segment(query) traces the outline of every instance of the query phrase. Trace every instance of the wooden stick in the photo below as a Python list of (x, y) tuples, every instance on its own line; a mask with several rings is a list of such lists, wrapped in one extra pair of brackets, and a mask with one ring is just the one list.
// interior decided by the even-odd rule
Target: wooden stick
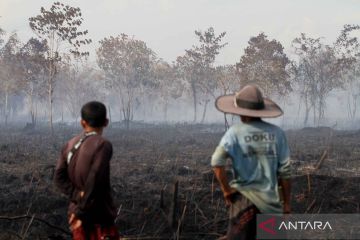
[(213, 204), (214, 198), (214, 193), (215, 187), (214, 182), (215, 178), (215, 174), (214, 173), (212, 177), (211, 192), (211, 204)]
[(314, 206), (316, 202), (316, 197), (307, 208), (305, 212), (306, 213)]
[(328, 156), (328, 152), (329, 148), (327, 148), (323, 153), (320, 159), (317, 163), (315, 167), (315, 171), (316, 170), (320, 169), (324, 161), (327, 157)]
[(22, 239), (26, 239), (26, 236), (29, 230), (31, 225), (32, 225), (35, 215), (32, 215), (32, 217), (28, 225), (27, 226), (27, 227), (23, 235), (22, 234)]
[(118, 209), (116, 217), (114, 221), (116, 223), (117, 222), (120, 215), (121, 210), (122, 208), (122, 204), (121, 204)]
[(183, 211), (182, 215), (178, 223), (178, 229), (177, 227), (176, 238), (177, 240), (180, 239), (180, 234), (181, 226), (185, 216), (186, 208), (187, 210), (187, 205), (185, 205)]
[(161, 189), (160, 196), (160, 209), (164, 209), (164, 189), (165, 188)]
[(177, 224), (176, 223), (177, 214), (178, 210), (178, 186), (179, 182), (177, 180), (174, 185), (173, 199), (170, 214), (170, 223), (173, 229), (176, 229)]
[(65, 234), (70, 236), (72, 235), (69, 231), (65, 230), (64, 229), (54, 225), (40, 218), (39, 218), (32, 216), (26, 215), (22, 215), (20, 216), (15, 216), (11, 217), (5, 216), (0, 216), (0, 220), (9, 220), (9, 221), (22, 219), (29, 218), (37, 221), (45, 224), (51, 228), (55, 229)]

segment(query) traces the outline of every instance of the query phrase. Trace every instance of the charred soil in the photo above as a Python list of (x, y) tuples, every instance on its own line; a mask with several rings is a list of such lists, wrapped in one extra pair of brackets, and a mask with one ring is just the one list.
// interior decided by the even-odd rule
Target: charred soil
[[(115, 201), (119, 211), (117, 225), (120, 232), (129, 239), (215, 239), (226, 233), (227, 221), (227, 211), (218, 185), (215, 180), (210, 167), (210, 158), (223, 133), (221, 126), (197, 125), (177, 125), (173, 126), (155, 125), (139, 125), (130, 130), (113, 127), (106, 130), (105, 136), (113, 143), (114, 153), (111, 165), (111, 178)], [(45, 129), (26, 131), (14, 129), (2, 131), (0, 141), (0, 239), (70, 239), (66, 216), (67, 206), (67, 198), (59, 193), (52, 183), (54, 167), (62, 145), (81, 130), (59, 125), (53, 138)], [(292, 203), (294, 213), (359, 213), (360, 190), (359, 185), (360, 133), (356, 131), (338, 131), (328, 128), (316, 128), (287, 131), (288, 138), (292, 153), (294, 171)]]

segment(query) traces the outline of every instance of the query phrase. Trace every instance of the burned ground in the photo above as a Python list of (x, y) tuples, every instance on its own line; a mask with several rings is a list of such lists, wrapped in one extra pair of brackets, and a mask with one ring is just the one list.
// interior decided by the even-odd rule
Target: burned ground
[[(113, 142), (114, 152), (111, 171), (115, 202), (119, 210), (117, 225), (121, 233), (131, 239), (171, 239), (175, 237), (183, 239), (215, 239), (225, 233), (227, 224), (227, 211), (220, 191), (209, 166), (210, 157), (222, 134), (222, 126), (196, 125), (177, 125), (173, 126), (153, 125), (138, 125), (128, 131), (117, 127), (109, 128), (106, 132), (106, 137)], [(79, 129), (59, 125), (53, 138), (44, 130), (30, 130), (6, 129), (1, 132), (0, 145), (0, 239), (15, 239), (19, 238), (38, 239), (69, 239), (66, 215), (67, 199), (54, 188), (52, 177), (55, 163), (62, 145), (70, 138), (76, 134)], [(293, 183), (293, 213), (350, 213), (359, 212), (360, 191), (359, 186), (360, 131), (338, 131), (327, 128), (307, 128), (300, 130), (291, 130), (287, 132), (292, 155), (295, 176)], [(178, 194), (174, 199), (174, 189), (178, 181)]]

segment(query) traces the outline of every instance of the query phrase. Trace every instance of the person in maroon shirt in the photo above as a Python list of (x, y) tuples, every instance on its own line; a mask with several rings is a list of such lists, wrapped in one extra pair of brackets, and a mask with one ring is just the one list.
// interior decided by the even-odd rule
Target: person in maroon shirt
[(80, 134), (69, 141), (63, 148), (56, 167), (54, 180), (56, 185), (60, 191), (69, 197), (70, 202), (68, 210), (69, 223), (73, 236), (73, 240), (78, 240), (119, 239), (119, 234), (115, 226), (114, 221), (116, 213), (111, 194), (110, 177), (110, 162), (112, 155), (112, 144), (107, 140), (102, 137), (103, 130), (108, 124), (108, 120), (106, 117), (106, 107), (102, 103), (93, 101), (84, 105), (81, 110), (81, 125), (84, 131)]

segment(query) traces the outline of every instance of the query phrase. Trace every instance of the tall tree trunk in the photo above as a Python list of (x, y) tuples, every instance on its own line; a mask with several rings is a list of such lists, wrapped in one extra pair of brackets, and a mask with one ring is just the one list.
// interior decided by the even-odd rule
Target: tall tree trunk
[(37, 122), (38, 112), (37, 104), (35, 104), (33, 116), (34, 123), (35, 125), (33, 126), (36, 126)]
[(108, 108), (108, 110), (109, 114), (108, 112), (109, 118), (109, 122), (111, 127), (112, 120), (111, 111), (111, 106), (109, 103)]
[(131, 105), (130, 101), (131, 101), (129, 96), (127, 96), (127, 99), (124, 99), (124, 96), (120, 96), (121, 100), (121, 112), (123, 116), (123, 120), (125, 124), (126, 129), (129, 130), (130, 126), (131, 111), (130, 107)]
[(52, 135), (54, 134), (53, 121), (53, 88), (55, 73), (56, 69), (55, 71), (54, 59), (52, 58), (51, 57), (49, 64), (49, 70), (48, 89), (48, 95), (49, 113), (49, 123)]
[(165, 100), (164, 105), (164, 121), (167, 122), (167, 116), (168, 108), (168, 104), (167, 100)]
[(196, 122), (197, 118), (197, 95), (196, 91), (195, 84), (193, 81), (191, 85), (192, 90), (193, 100), (194, 113), (194, 117), (193, 122)]
[(61, 115), (61, 123), (64, 123), (64, 109), (62, 104)]
[(357, 105), (357, 96), (356, 96), (354, 97), (353, 98), (353, 106), (352, 117), (353, 122), (354, 121), (356, 117)]
[[(146, 120), (147, 116), (147, 110), (148, 110), (146, 106), (145, 108), (143, 104), (141, 105), (143, 112), (142, 110), (143, 114), (143, 117), (144, 121)], [(144, 92), (142, 92), (142, 101), (143, 103), (147, 102), (147, 100)], [(151, 106), (154, 104), (150, 104)], [(150, 115), (152, 114), (151, 112)]]
[(348, 116), (351, 121), (354, 121), (356, 116), (357, 106), (357, 101), (358, 95), (356, 95), (349, 93), (351, 94), (348, 94), (347, 102), (348, 112)]
[(32, 126), (35, 126), (35, 116), (34, 103), (33, 96), (31, 93), (29, 96), (30, 100), (29, 98), (30, 102), (30, 110), (31, 122)]
[(9, 111), (8, 108), (8, 91), (6, 88), (5, 95), (5, 126), (7, 126), (8, 120)]
[(207, 109), (207, 106), (210, 100), (206, 100), (204, 106), (204, 110), (203, 111), (201, 123), (204, 123), (205, 118)]
[(48, 90), (49, 112), (49, 123), (52, 135), (54, 134), (53, 121), (53, 97), (54, 79), (56, 72), (56, 68), (55, 61), (56, 61), (55, 57), (56, 57), (55, 53), (56, 49), (55, 42), (55, 31), (53, 30), (50, 37), (49, 42), (50, 47), (49, 51), (50, 55), (49, 58), (49, 72), (48, 85), (49, 83)]
[(316, 125), (316, 106), (314, 103), (313, 110), (313, 122), (315, 128)]
[(154, 110), (157, 110), (153, 108), (156, 108), (154, 106), (156, 105), (154, 104), (150, 104), (149, 107), (147, 115), (151, 117), (152, 116), (154, 115)]
[(226, 132), (229, 128), (229, 124), (226, 116), (226, 113), (224, 113), (224, 122), (225, 130)]
[(305, 100), (305, 115), (304, 122), (304, 126), (307, 126), (309, 118), (311, 107), (310, 107), (308, 102), (306, 97)]
[(319, 101), (319, 105), (318, 120), (318, 127), (321, 124), (324, 119), (325, 113), (325, 102), (324, 104), (325, 98), (323, 101), (322, 98), (324, 97), (318, 97), (320, 98)]
[(127, 105), (124, 109), (124, 117), (126, 129), (129, 130), (130, 128), (130, 121), (131, 115), (129, 105), (129, 103), (127, 103)]
[[(53, 124), (53, 110), (52, 112), (53, 106), (53, 101), (52, 96), (53, 88), (52, 83), (50, 83), (48, 91), (48, 95), (49, 111), (49, 123), (52, 135), (54, 133)], [(51, 79), (50, 81), (52, 81)]]

